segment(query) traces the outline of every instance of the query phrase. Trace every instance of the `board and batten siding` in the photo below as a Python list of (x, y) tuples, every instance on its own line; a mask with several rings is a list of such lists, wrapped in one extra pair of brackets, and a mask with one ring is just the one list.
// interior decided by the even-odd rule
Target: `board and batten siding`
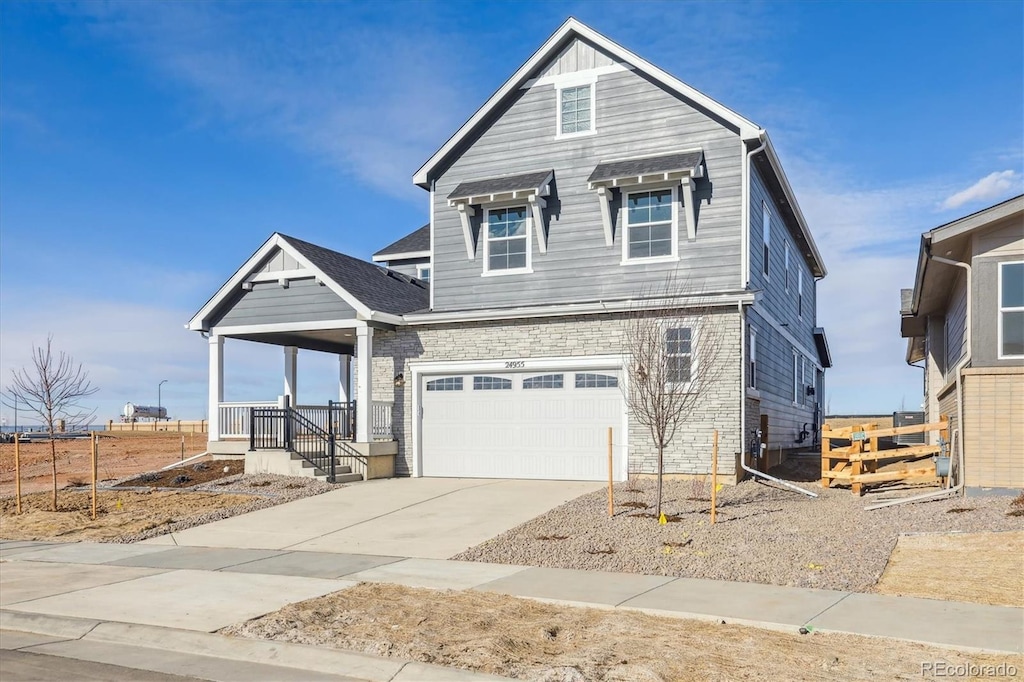
[[(670, 272), (693, 288), (706, 291), (736, 290), (739, 278), (741, 235), (741, 145), (738, 133), (633, 71), (602, 74), (596, 82), (596, 134), (556, 139), (556, 89), (550, 84), (519, 91), (517, 99), (437, 179), (434, 195), (434, 309), (439, 311), (619, 299), (628, 298), (660, 284)], [(618, 218), (613, 246), (605, 243), (597, 194), (586, 186), (588, 176), (600, 161), (653, 155), (698, 147), (704, 149), (707, 177), (696, 184), (699, 205), (695, 240), (687, 241), (685, 221), (680, 214), (679, 262), (622, 265), (622, 222)], [(553, 195), (545, 212), (548, 229), (548, 253), (540, 254), (535, 233), (530, 237), (533, 273), (483, 277), (483, 236), (478, 234), (474, 259), (468, 259), (458, 212), (447, 204), (447, 197), (460, 182), (545, 169), (554, 169)]]
[(589, 43), (577, 39), (573, 41), (563, 49), (560, 53), (538, 72), (538, 77), (544, 77), (562, 75), (615, 64), (614, 58)]
[(355, 310), (328, 288), (317, 283), (313, 278), (290, 281), (288, 287), (283, 287), (277, 282), (255, 282), (251, 291), (240, 290), (239, 294), (219, 316), (211, 320), (211, 325), (224, 327), (234, 326), (332, 320), (354, 318)]

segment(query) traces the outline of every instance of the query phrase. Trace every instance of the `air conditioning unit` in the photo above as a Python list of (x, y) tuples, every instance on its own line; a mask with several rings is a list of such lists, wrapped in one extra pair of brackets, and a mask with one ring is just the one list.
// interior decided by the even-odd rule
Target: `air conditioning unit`
[[(894, 427), (920, 425), (925, 423), (925, 412), (905, 412), (899, 411), (893, 413), (893, 423)], [(894, 437), (894, 442), (900, 445), (920, 445), (925, 444), (925, 433), (902, 434)]]

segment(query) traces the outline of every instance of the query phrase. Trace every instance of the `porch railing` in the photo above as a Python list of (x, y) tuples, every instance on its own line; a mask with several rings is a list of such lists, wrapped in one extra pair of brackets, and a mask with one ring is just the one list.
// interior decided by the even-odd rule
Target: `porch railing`
[[(334, 433), (337, 439), (354, 441), (356, 437), (355, 426), (357, 405), (353, 402), (348, 403), (330, 403), (326, 405), (301, 405), (291, 408), (322, 431)], [(277, 401), (257, 401), (255, 402), (223, 402), (219, 404), (219, 434), (221, 439), (249, 439), (252, 434), (251, 423), (251, 409), (277, 408)], [(371, 405), (371, 439), (376, 440), (390, 440), (394, 439), (393, 420), (393, 403), (385, 401), (373, 401)]]
[(331, 418), (349, 412), (332, 406), (324, 409), (326, 430), (310, 419), (297, 408), (259, 407), (250, 408), (251, 431), (250, 436), (250, 449), (254, 451), (270, 449), (285, 450), (296, 453), (326, 475), (329, 483), (336, 481), (336, 460), (338, 436), (334, 431), (335, 420)]

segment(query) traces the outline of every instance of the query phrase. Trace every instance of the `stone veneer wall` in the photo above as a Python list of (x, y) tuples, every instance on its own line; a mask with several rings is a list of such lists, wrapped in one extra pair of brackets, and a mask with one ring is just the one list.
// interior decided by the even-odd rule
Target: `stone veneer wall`
[[(412, 374), (409, 361), (526, 359), (548, 357), (610, 355), (622, 353), (622, 334), (627, 319), (625, 314), (611, 314), (400, 327), (393, 331), (375, 330), (373, 347), (373, 400), (394, 400), (394, 427), (399, 446), (396, 475), (410, 475), (412, 470)], [(665, 454), (666, 473), (705, 474), (710, 472), (712, 431), (719, 429), (719, 473), (732, 473), (735, 453), (740, 452), (739, 413), (740, 387), (739, 367), (740, 321), (737, 311), (713, 313), (724, 330), (714, 385), (704, 386), (692, 415), (682, 427)], [(629, 433), (629, 473), (655, 473), (656, 452), (647, 429), (630, 418)], [(407, 381), (404, 387), (395, 387), (393, 378), (402, 373)]]

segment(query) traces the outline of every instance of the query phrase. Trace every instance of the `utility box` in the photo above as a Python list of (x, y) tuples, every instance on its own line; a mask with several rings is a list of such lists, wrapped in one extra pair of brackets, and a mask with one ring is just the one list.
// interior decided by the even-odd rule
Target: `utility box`
[[(921, 425), (925, 423), (925, 412), (907, 412), (899, 411), (893, 413), (893, 426), (897, 427)], [(899, 445), (922, 445), (926, 443), (926, 434), (922, 432), (909, 434), (901, 434), (894, 437), (894, 442)]]

